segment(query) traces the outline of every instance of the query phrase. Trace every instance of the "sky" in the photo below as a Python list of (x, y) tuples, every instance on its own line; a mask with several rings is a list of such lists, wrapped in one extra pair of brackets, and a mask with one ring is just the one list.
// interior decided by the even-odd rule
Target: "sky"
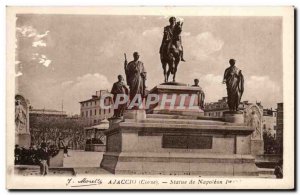
[[(79, 114), (80, 110), (79, 101), (87, 100), (99, 89), (111, 89), (113, 83), (117, 81), (117, 75), (121, 74), (125, 76), (124, 69), (124, 53), (126, 53), (128, 61), (133, 60), (132, 53), (138, 50), (147, 72), (147, 84), (148, 90), (163, 82), (164, 77), (159, 55), (159, 49), (163, 34), (163, 27), (168, 25), (168, 17), (162, 16), (118, 16), (88, 15), (21, 14), (17, 15), (16, 26), (16, 92), (28, 99), (34, 108), (41, 108), (61, 110), (63, 101), (63, 109), (69, 114)], [(277, 103), (283, 101), (282, 47), (282, 17), (255, 17), (183, 16), (175, 16), (184, 21), (182, 36), (185, 62), (180, 62), (175, 81), (192, 85), (194, 78), (198, 78), (206, 96), (205, 102), (214, 102), (226, 96), (226, 86), (222, 83), (224, 71), (229, 65), (228, 60), (232, 58), (236, 59), (236, 66), (241, 69), (245, 79), (245, 90), (242, 99), (254, 103), (258, 101), (266, 108), (276, 108)]]

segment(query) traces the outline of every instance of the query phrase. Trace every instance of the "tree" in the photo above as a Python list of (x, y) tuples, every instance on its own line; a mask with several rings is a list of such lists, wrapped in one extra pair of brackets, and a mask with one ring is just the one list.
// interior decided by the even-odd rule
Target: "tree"
[(77, 118), (73, 119), (43, 115), (44, 116), (34, 116), (30, 118), (30, 128), (32, 140), (32, 144), (38, 145), (42, 142), (42, 138), (46, 138), (44, 139), (52, 144), (59, 145), (59, 138), (62, 138), (65, 144), (71, 146), (75, 147), (77, 149), (84, 144), (85, 137), (84, 136), (84, 128), (85, 124), (83, 120)]

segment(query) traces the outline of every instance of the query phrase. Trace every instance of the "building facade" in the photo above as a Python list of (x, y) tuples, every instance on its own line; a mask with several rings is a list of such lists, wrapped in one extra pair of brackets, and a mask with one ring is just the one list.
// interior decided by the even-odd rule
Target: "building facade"
[[(223, 98), (219, 100), (216, 102), (206, 103), (204, 107), (204, 116), (215, 117), (223, 117), (225, 111), (229, 111), (229, 108), (227, 102), (228, 98), (227, 97), (223, 97)], [(240, 103), (239, 108), (240, 110), (244, 110), (246, 108), (250, 105), (254, 105), (246, 101), (244, 101)], [(259, 104), (261, 103), (256, 103), (257, 106), (262, 109), (262, 106)]]
[(276, 127), (277, 127), (276, 129), (277, 133), (276, 140), (279, 145), (279, 151), (281, 155), (283, 151), (283, 127), (284, 123), (283, 118), (284, 114), (283, 107), (283, 103), (278, 103), (277, 106), (277, 117), (276, 124), (277, 122)]
[[(113, 115), (113, 105), (112, 94), (110, 93), (106, 90), (99, 90), (101, 91), (96, 91), (96, 95), (92, 95), (92, 98), (90, 99), (79, 102), (81, 107), (80, 110), (80, 115), (85, 121), (88, 127), (89, 126), (100, 124), (100, 123), (103, 119), (112, 117)], [(109, 106), (111, 108), (103, 108), (100, 104), (100, 100), (102, 101), (103, 99), (105, 106)]]

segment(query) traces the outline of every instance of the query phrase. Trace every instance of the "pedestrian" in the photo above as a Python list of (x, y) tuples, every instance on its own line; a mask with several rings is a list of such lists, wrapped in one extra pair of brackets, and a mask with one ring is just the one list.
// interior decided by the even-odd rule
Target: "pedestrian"
[(40, 174), (45, 176), (46, 175), (47, 175), (49, 171), (49, 167), (48, 162), (50, 157), (49, 154), (47, 146), (45, 142), (44, 141), (41, 145), (41, 150), (40, 148), (39, 153), (40, 169)]
[(14, 152), (15, 154), (15, 164), (20, 164), (21, 156), (21, 150), (19, 146), (19, 144), (18, 146), (16, 143)]
[(277, 179), (282, 179), (283, 177), (283, 168), (282, 170), (283, 161), (281, 160), (279, 160), (277, 166), (275, 168), (274, 173)]

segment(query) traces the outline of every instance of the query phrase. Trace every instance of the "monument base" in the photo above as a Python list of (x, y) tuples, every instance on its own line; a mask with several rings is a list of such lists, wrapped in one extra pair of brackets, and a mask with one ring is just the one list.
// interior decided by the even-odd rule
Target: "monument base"
[(110, 125), (110, 128), (105, 133), (107, 137), (107, 150), (103, 156), (100, 166), (111, 173), (118, 174), (148, 174), (153, 175), (157, 174), (172, 175), (205, 175), (209, 176), (213, 175), (224, 176), (258, 176), (258, 171), (255, 165), (255, 160), (250, 151), (250, 138), (253, 128), (245, 126), (241, 124), (229, 123), (218, 121), (179, 119), (172, 119), (164, 118), (162, 114), (162, 118), (148, 118), (137, 121), (125, 118), (125, 121)]
[(262, 155), (264, 154), (264, 141), (262, 140), (251, 140), (251, 153), (253, 156)]
[(18, 147), (23, 147), (28, 149), (30, 146), (31, 142), (31, 138), (30, 134), (15, 134), (15, 144), (18, 145), (20, 146)]
[(165, 153), (150, 153), (146, 152), (142, 153), (122, 152), (121, 153), (115, 152), (108, 152), (103, 155), (103, 159), (101, 163), (101, 167), (114, 174), (136, 174), (159, 175), (190, 175), (213, 176), (257, 176), (258, 174), (254, 159), (251, 155), (231, 155), (201, 154), (187, 151), (184, 153), (171, 152)]

